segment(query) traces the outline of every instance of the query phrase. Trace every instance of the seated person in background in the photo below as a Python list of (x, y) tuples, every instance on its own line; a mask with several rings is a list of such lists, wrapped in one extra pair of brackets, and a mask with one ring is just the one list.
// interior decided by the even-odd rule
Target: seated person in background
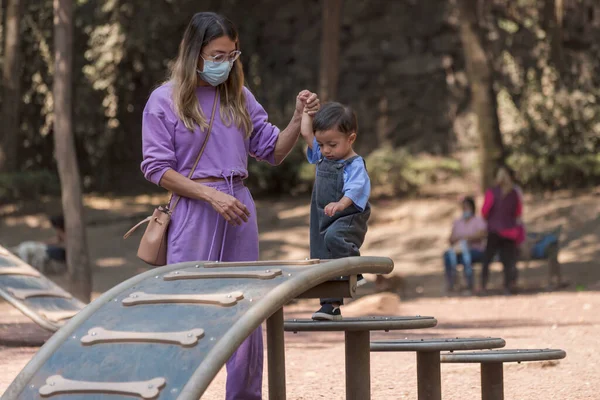
[(457, 265), (462, 264), (464, 268), (464, 274), (467, 285), (467, 290), (472, 292), (474, 281), (472, 263), (481, 261), (483, 257), (487, 232), (486, 222), (480, 217), (475, 215), (475, 200), (471, 197), (466, 197), (462, 202), (462, 216), (453, 223), (452, 231), (449, 240), (451, 248), (444, 253), (444, 259), (447, 290), (449, 292), (454, 291)]
[(55, 236), (51, 239), (46, 241), (46, 252), (49, 259), (61, 262), (66, 262), (66, 252), (65, 248), (66, 244), (66, 238), (64, 222), (64, 217), (61, 215), (50, 217), (50, 222), (55, 231)]
[[(14, 254), (28, 264), (42, 272), (45, 273), (51, 261), (55, 261), (62, 264), (66, 263), (65, 239), (66, 239), (63, 216), (55, 216), (50, 218), (50, 222), (55, 231), (55, 236), (45, 242), (33, 241), (26, 241), (11, 249)], [(50, 265), (53, 267), (58, 267), (58, 265)], [(52, 272), (58, 272), (56, 270)]]

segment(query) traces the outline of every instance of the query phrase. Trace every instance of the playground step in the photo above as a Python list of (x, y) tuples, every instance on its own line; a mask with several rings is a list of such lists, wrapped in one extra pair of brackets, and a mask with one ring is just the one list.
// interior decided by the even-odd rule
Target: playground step
[(503, 400), (504, 396), (503, 383), (504, 383), (503, 368), (503, 363), (508, 362), (524, 362), (554, 360), (562, 359), (566, 357), (566, 352), (559, 349), (502, 349), (477, 352), (463, 352), (444, 354), (441, 355), (441, 362), (446, 363), (477, 363), (481, 364), (481, 382), (482, 400)]

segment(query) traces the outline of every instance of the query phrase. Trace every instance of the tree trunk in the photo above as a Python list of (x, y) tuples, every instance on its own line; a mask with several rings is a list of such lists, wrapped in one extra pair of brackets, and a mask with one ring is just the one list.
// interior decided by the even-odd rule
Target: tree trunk
[(563, 43), (563, 19), (564, 7), (563, 0), (545, 0), (543, 7), (543, 28), (545, 29), (550, 41), (551, 55), (551, 62), (560, 76), (563, 72), (565, 68), (564, 64)]
[(2, 135), (0, 135), (0, 172), (14, 172), (18, 170), (18, 140), (20, 128), (19, 110), (21, 101), (20, 85), (21, 79), (20, 29), (23, 6), (23, 0), (8, 0), (6, 12), (5, 38), (4, 45), (4, 66), (2, 79), (3, 93), (1, 118), (2, 130)]
[(477, 117), (479, 134), (481, 143), (481, 176), (483, 189), (490, 187), (494, 179), (494, 172), (498, 164), (503, 161), (505, 156), (502, 138), (499, 127), (499, 121), (497, 113), (497, 101), (493, 86), (493, 78), (491, 64), (485, 51), (477, 17), (478, 0), (458, 0), (460, 15), (460, 35), (463, 47), (467, 73), (470, 85), (472, 107)]
[(72, 128), (72, 91), (71, 87), (72, 69), (72, 7), (72, 0), (54, 0), (54, 30), (55, 68), (53, 92), (54, 102), (54, 130), (55, 152), (61, 184), (62, 202), (63, 211), (65, 218), (66, 242), (67, 263), (70, 283), (74, 294), (83, 301), (89, 302), (91, 291), (91, 276), (88, 256), (86, 235), (84, 223), (81, 182), (74, 143)]
[(322, 0), (322, 21), (321, 51), (320, 68), (320, 77), (319, 94), (321, 102), (331, 101), (335, 99), (337, 95), (337, 89), (339, 74), (339, 43), (342, 5), (342, 0)]
[(4, 5), (3, 0), (0, 0), (0, 59), (4, 58), (3, 57), (4, 49), (3, 50), (4, 42), (4, 32), (5, 28), (4, 23)]

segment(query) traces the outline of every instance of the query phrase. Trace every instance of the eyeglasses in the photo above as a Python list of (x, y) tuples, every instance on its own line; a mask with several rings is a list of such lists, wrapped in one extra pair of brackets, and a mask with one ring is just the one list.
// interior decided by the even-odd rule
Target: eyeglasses
[[(214, 56), (207, 56), (212, 62), (219, 63), (228, 62), (232, 63), (238, 59), (241, 54), (241, 51), (237, 50), (235, 50), (227, 55), (223, 54), (218, 54)], [(204, 57), (200, 56), (204, 59), (203, 60), (207, 61)]]

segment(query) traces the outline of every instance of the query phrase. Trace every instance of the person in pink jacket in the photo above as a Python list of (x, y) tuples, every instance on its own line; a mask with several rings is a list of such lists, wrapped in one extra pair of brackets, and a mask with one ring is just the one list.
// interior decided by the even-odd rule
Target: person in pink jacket
[(487, 286), (489, 274), (489, 265), (497, 253), (503, 265), (505, 293), (510, 293), (514, 292), (517, 275), (516, 266), (518, 255), (518, 246), (524, 239), (524, 229), (520, 220), (522, 213), (522, 196), (516, 188), (515, 174), (509, 167), (502, 165), (497, 170), (495, 186), (486, 191), (482, 213), (487, 222), (488, 233), (487, 242), (482, 263), (481, 290), (485, 291)]

